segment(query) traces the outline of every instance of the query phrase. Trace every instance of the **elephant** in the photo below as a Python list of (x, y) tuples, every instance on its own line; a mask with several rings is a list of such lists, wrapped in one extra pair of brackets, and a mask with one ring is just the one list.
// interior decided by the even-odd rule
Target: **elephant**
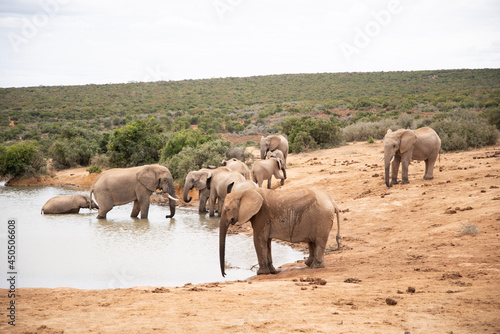
[(250, 171), (247, 165), (243, 162), (242, 161), (235, 158), (230, 159), (222, 161), (221, 166), (227, 167), (229, 169), (240, 173), (244, 176), (246, 180), (250, 180)]
[(219, 247), (219, 253), (221, 273), (225, 277), (225, 243), (228, 226), (238, 222), (243, 223), (250, 221), (252, 226), (254, 244), (257, 255), (259, 267), (257, 274), (274, 274), (277, 270), (273, 267), (271, 252), (271, 239), (278, 239), (295, 243), (300, 242), (307, 242), (309, 247), (309, 256), (304, 263), (311, 268), (324, 268), (323, 258), (329, 235), (335, 220), (335, 214), (337, 219), (337, 233), (336, 238), (338, 250), (340, 247), (340, 211), (336, 203), (326, 191), (319, 189), (309, 189), (299, 192), (286, 192), (259, 188), (236, 191), (227, 195), (220, 220)]
[(209, 205), (209, 216), (212, 217), (215, 215), (215, 205), (218, 201), (218, 213), (220, 217), (223, 202), (227, 194), (228, 185), (232, 183), (235, 184), (245, 181), (245, 178), (239, 172), (232, 171), (225, 167), (220, 167), (216, 169), (209, 172), (207, 178), (207, 186), (210, 190)]
[(262, 136), (260, 142), (260, 148), (261, 158), (263, 161), (266, 157), (267, 152), (271, 151), (272, 152), (278, 149), (283, 152), (285, 165), (286, 165), (286, 162), (289, 148), (288, 141), (284, 136), (280, 135), (270, 135), (266, 137)]
[(282, 160), (283, 161), (281, 170), (283, 174), (284, 179), (288, 178), (287, 177), (286, 174), (286, 164), (283, 152), (281, 150), (277, 149), (277, 150), (271, 152), (271, 151), (268, 152), (266, 156), (267, 159), (272, 158), (278, 158)]
[(201, 214), (206, 212), (206, 204), (209, 198), (210, 194), (210, 190), (207, 186), (207, 178), (209, 174), (213, 169), (204, 168), (197, 171), (192, 171), (187, 174), (185, 181), (184, 187), (183, 198), (184, 202), (189, 203), (192, 198), (188, 196), (189, 190), (196, 188), (199, 192), (199, 213)]
[(75, 195), (65, 196), (60, 196), (54, 197), (48, 200), (43, 206), (41, 210), (41, 214), (61, 214), (78, 213), (81, 208), (99, 209), (96, 203), (87, 195), (79, 194)]
[[(385, 171), (385, 181), (387, 188), (398, 183), (397, 178), (400, 163), (402, 162), (402, 184), (409, 184), (408, 175), (408, 167), (411, 160), (416, 160), (425, 161), (425, 170), (424, 179), (427, 180), (433, 179), (433, 169), (441, 149), (441, 140), (435, 131), (428, 127), (424, 127), (414, 130), (400, 129), (396, 131), (388, 130), (383, 140), (384, 147)], [(389, 173), (391, 163), (392, 167), (391, 182), (389, 180)]]
[(248, 180), (244, 180), (246, 181), (236, 183), (236, 184), (233, 182), (228, 185), (227, 190), (227, 194), (231, 193), (233, 191), (237, 191), (246, 189), (259, 188), (259, 187), (254, 181)]
[(105, 219), (107, 214), (114, 206), (123, 205), (133, 201), (134, 205), (131, 213), (131, 217), (136, 218), (140, 212), (143, 219), (148, 217), (150, 202), (150, 195), (158, 189), (167, 194), (169, 200), (170, 214), (165, 218), (172, 218), (175, 214), (175, 205), (177, 200), (172, 175), (166, 167), (159, 165), (146, 165), (142, 166), (127, 168), (117, 168), (104, 171), (94, 182), (90, 191), (90, 199), (94, 193), (99, 208), (97, 219)]
[(278, 158), (273, 157), (266, 160), (259, 160), (255, 162), (252, 168), (252, 175), (254, 182), (256, 182), (259, 187), (261, 187), (264, 180), (268, 179), (267, 188), (270, 189), (271, 187), (271, 179), (273, 175), (278, 179), (281, 179), (281, 185), (285, 184), (284, 183), (284, 177), (280, 173), (283, 167), (284, 161)]

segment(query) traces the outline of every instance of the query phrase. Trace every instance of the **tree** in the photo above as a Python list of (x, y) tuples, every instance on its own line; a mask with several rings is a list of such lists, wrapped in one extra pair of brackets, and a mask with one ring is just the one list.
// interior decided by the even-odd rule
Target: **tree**
[(0, 174), (3, 176), (30, 176), (43, 173), (46, 165), (44, 160), (33, 143), (27, 142), (22, 142), (6, 147), (0, 145)]

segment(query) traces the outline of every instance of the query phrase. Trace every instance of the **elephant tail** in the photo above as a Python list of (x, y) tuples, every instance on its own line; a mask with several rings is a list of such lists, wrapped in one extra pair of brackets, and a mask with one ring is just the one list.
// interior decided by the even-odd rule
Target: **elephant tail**
[(337, 232), (336, 239), (338, 248), (336, 249), (340, 250), (340, 243), (341, 239), (340, 234), (340, 210), (335, 201), (333, 201), (334, 207), (335, 207), (335, 211), (337, 219)]
[(92, 210), (92, 195), (94, 191), (93, 186), (92, 186), (90, 190), (90, 192), (89, 199), (90, 197), (89, 205), (89, 209)]

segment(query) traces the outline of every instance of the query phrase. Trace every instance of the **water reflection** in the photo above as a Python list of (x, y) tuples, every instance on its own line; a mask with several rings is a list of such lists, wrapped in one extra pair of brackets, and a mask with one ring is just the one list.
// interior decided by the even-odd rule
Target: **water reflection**
[[(122, 288), (140, 286), (176, 286), (224, 280), (220, 274), (218, 259), (218, 219), (201, 216), (194, 210), (178, 208), (174, 219), (165, 219), (169, 207), (151, 206), (148, 219), (130, 218), (132, 204), (116, 207), (107, 214), (108, 220), (96, 220), (97, 210), (81, 209), (80, 214), (66, 215), (41, 215), (40, 210), (44, 203), (53, 196), (89, 193), (87, 189), (45, 187), (33, 188), (0, 186), (0, 210), (2, 222), (14, 217), (18, 222), (18, 287)], [(252, 239), (246, 236), (227, 235), (226, 258), (234, 269), (227, 270), (226, 280), (244, 279), (255, 274), (250, 268), (257, 263)], [(273, 259), (276, 266), (303, 258), (302, 254), (276, 242), (273, 246)], [(0, 249), (6, 249), (6, 224), (2, 224), (4, 230), (0, 230)], [(0, 272), (7, 273), (5, 261), (0, 261)], [(5, 289), (7, 280), (2, 280), (0, 286)]]

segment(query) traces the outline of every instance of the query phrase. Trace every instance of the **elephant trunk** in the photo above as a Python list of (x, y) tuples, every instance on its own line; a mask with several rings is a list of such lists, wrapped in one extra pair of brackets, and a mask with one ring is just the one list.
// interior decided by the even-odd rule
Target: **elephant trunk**
[(188, 199), (188, 194), (190, 189), (192, 189), (192, 187), (189, 187), (186, 183), (184, 187), (183, 198), (184, 202), (189, 203), (192, 199), (192, 197), (189, 197)]
[(168, 182), (167, 192), (170, 196), (169, 197), (169, 202), (170, 214), (165, 217), (168, 218), (173, 218), (175, 214), (175, 210), (176, 202), (177, 201), (172, 198), (176, 198), (175, 186), (173, 182), (173, 180), (169, 179)]
[(385, 182), (387, 187), (392, 187), (391, 183), (390, 182), (390, 168), (391, 164), (394, 159), (394, 155), (392, 155), (386, 154), (385, 156), (384, 154), (385, 172)]
[(219, 251), (220, 263), (221, 273), (224, 278), (226, 274), (225, 271), (225, 246), (226, 236), (228, 225), (223, 217), (221, 217), (220, 222), (219, 244)]
[(263, 161), (266, 157), (267, 151), (265, 148), (261, 148), (260, 152), (261, 154), (261, 158)]

